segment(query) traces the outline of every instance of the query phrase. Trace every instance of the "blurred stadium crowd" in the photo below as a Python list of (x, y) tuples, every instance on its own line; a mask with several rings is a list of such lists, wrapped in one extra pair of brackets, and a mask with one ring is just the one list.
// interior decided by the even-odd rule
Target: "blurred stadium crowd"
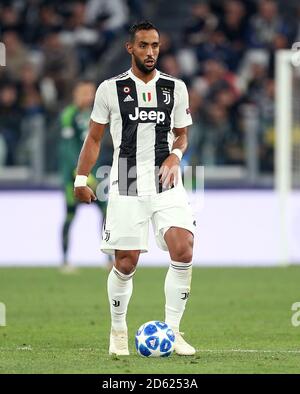
[(234, 165), (247, 166), (245, 134), (246, 118), (252, 116), (254, 120), (257, 145), (254, 152), (258, 165), (259, 173), (273, 173), (274, 133), (274, 56), (276, 49), (290, 48), (293, 42), (300, 41), (300, 6), (297, 1), (251, 0), (172, 1), (172, 8), (166, 0), (143, 1), (139, 0), (88, 0), (82, 1), (2, 0), (0, 7), (0, 40), (6, 47), (6, 67), (0, 67), (0, 166), (28, 165), (36, 139), (43, 133), (42, 143), (35, 148), (43, 150), (44, 163), (43, 172), (57, 172), (56, 150), (59, 139), (59, 115), (64, 107), (72, 101), (72, 88), (78, 79), (87, 78), (100, 82), (104, 79), (121, 72), (129, 66), (129, 59), (124, 49), (127, 27), (136, 20), (149, 19), (160, 28), (162, 45), (158, 68), (167, 73), (185, 80), (189, 88), (191, 110), (194, 122), (190, 130), (190, 146), (186, 156), (190, 163), (214, 166)]

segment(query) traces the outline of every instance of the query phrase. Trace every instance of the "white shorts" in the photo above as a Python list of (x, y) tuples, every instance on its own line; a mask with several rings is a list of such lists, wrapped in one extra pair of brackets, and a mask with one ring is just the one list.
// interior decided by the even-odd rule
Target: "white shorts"
[(113, 194), (109, 196), (106, 219), (103, 231), (101, 249), (104, 253), (114, 254), (115, 250), (139, 250), (142, 252), (148, 252), (148, 243), (149, 223), (151, 219), (157, 244), (162, 250), (168, 250), (164, 237), (166, 231), (171, 227), (178, 227), (186, 229), (194, 235), (195, 227), (195, 222), (185, 189), (182, 187), (176, 187), (166, 191), (155, 195), (138, 197), (134, 196), (126, 196)]

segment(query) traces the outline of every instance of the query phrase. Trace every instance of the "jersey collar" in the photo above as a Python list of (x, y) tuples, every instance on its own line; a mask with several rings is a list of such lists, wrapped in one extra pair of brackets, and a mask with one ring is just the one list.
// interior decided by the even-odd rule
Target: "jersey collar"
[(130, 78), (134, 80), (135, 82), (140, 84), (146, 86), (152, 85), (154, 83), (158, 80), (160, 76), (160, 72), (156, 69), (155, 68), (156, 73), (154, 77), (149, 82), (145, 83), (145, 82), (134, 75), (131, 69), (130, 68), (128, 72), (130, 77)]

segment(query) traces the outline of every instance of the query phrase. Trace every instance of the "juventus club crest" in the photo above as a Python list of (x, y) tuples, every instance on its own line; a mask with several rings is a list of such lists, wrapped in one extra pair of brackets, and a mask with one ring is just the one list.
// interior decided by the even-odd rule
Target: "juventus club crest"
[(104, 235), (103, 237), (104, 241), (107, 241), (105, 242), (109, 241), (110, 237), (110, 231), (108, 230), (104, 230)]
[(169, 103), (170, 105), (171, 99), (171, 93), (169, 89), (167, 88), (162, 88), (163, 100), (164, 103), (168, 105)]
[(180, 298), (182, 299), (183, 300), (189, 299), (188, 298), (190, 293), (188, 292), (182, 292), (181, 294), (184, 296)]

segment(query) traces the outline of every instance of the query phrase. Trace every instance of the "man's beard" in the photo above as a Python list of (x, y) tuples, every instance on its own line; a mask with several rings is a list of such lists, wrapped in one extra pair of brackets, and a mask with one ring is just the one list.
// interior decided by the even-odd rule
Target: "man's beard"
[(137, 68), (142, 72), (146, 74), (149, 74), (155, 69), (156, 65), (157, 62), (154, 60), (153, 66), (149, 68), (138, 58), (134, 55), (133, 54)]

